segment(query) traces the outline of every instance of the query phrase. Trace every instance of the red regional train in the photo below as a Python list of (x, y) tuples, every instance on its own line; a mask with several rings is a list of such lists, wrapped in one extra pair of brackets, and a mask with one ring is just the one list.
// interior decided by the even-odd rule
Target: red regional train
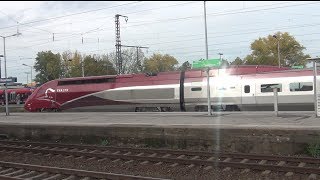
[[(207, 107), (206, 72), (199, 70), (189, 70), (191, 71), (171, 72), (163, 72), (156, 74), (137, 74), (115, 75), (83, 77), (60, 79), (50, 81), (37, 88), (27, 100), (24, 106), (26, 110), (31, 112), (48, 111), (148, 111), (148, 108), (156, 108), (162, 111), (174, 111), (178, 110), (183, 111), (189, 110), (194, 111), (200, 111)], [(245, 66), (231, 66), (224, 69), (214, 69), (210, 70), (210, 82), (211, 98), (213, 103), (213, 107), (223, 105), (224, 110), (240, 110), (243, 104), (241, 103), (242, 99), (250, 105), (255, 104), (250, 96), (255, 97), (253, 94), (247, 95), (248, 89), (247, 84), (242, 84), (246, 78), (252, 78), (252, 82), (248, 82), (250, 92), (255, 91), (255, 81), (257, 80), (251, 77), (263, 72), (267, 73), (272, 71), (282, 72), (290, 69), (271, 66)], [(248, 77), (241, 80), (241, 76)], [(225, 91), (221, 94), (221, 90)], [(242, 92), (243, 87), (245, 92)]]
[[(33, 90), (32, 88), (16, 88), (12, 89), (8, 89), (7, 94), (8, 92), (8, 104), (24, 104), (30, 95), (32, 94)], [(0, 104), (3, 105), (5, 104), (5, 93), (4, 89), (1, 89), (0, 92)]]

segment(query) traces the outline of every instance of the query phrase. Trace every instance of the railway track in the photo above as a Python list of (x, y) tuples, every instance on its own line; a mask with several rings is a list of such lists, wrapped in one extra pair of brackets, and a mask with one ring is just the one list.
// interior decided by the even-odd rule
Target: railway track
[(31, 180), (35, 179), (50, 180), (105, 180), (109, 179), (114, 180), (112, 179), (133, 180), (141, 179), (150, 180), (161, 180), (158, 178), (152, 178), (148, 177), (134, 176), (119, 174), (108, 173), (89, 171), (62, 168), (43, 166), (27, 164), (16, 163), (0, 161), (0, 180), (20, 180), (27, 179)]
[(11, 141), (0, 141), (0, 152), (21, 153), (31, 153), (48, 156), (62, 155), (68, 158), (83, 158), (88, 160), (105, 161), (110, 161), (114, 162), (123, 161), (123, 163), (139, 163), (142, 165), (151, 164), (155, 165), (182, 166), (186, 168), (192, 168), (196, 166), (200, 166), (207, 170), (217, 167), (223, 168), (223, 171), (227, 171), (232, 168), (241, 169), (242, 173), (248, 172), (252, 170), (257, 170), (262, 171), (262, 174), (266, 175), (272, 172), (284, 172), (286, 176), (291, 176), (295, 173), (302, 174), (309, 174), (309, 177), (313, 179), (320, 175), (320, 159), (305, 157), (291, 157), (253, 154), (231, 153), (219, 153), (196, 151), (167, 150), (159, 149), (131, 148), (100, 146), (64, 144), (31, 142)]

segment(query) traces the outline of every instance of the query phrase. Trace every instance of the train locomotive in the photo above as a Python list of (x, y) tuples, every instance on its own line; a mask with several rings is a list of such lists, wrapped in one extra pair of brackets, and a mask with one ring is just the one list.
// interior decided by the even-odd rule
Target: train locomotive
[[(163, 72), (156, 74), (136, 74), (114, 75), (71, 78), (53, 80), (46, 83), (35, 90), (29, 97), (24, 106), (26, 110), (31, 112), (48, 111), (145, 111), (149, 108), (156, 108), (160, 111), (205, 111), (207, 107), (207, 75), (205, 71), (201, 70), (190, 70), (188, 71)], [(293, 70), (284, 67), (280, 68), (272, 66), (246, 66), (232, 66), (221, 69), (212, 69), (209, 71), (210, 93), (211, 95), (212, 109), (218, 109), (228, 111), (255, 110), (272, 110), (273, 106), (273, 88), (277, 88), (279, 97), (279, 110), (312, 110), (314, 101), (313, 96), (313, 81), (312, 70), (305, 69), (299, 70)]]

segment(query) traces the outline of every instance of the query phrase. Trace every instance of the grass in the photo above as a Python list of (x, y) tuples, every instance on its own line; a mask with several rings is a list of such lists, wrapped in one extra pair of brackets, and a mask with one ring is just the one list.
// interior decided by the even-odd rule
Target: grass
[(307, 153), (311, 156), (315, 158), (320, 158), (320, 143), (312, 143), (314, 144), (309, 144), (307, 147)]
[(107, 146), (109, 144), (108, 140), (104, 139), (106, 140), (102, 140), (100, 144), (103, 146)]

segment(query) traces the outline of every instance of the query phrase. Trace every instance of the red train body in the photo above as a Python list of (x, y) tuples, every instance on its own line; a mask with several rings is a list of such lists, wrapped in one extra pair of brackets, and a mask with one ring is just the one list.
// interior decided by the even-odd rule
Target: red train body
[[(184, 89), (188, 89), (189, 91), (193, 91), (190, 85), (198, 83), (202, 83), (206, 76), (206, 72), (199, 70), (192, 70), (184, 72), (163, 72), (156, 75), (137, 74), (100, 76), (88, 77), (83, 77), (60, 79), (50, 81), (37, 88), (28, 99), (25, 105), (25, 110), (32, 112), (47, 110), (58, 110), (94, 108), (117, 110), (123, 109), (131, 111), (141, 107), (166, 107), (168, 105), (182, 109), (186, 105), (199, 102), (201, 99), (192, 97), (188, 93), (183, 95)], [(214, 69), (210, 71), (211, 76), (214, 76), (222, 71), (231, 75), (239, 75), (280, 70), (286, 70), (290, 68), (280, 68), (272, 66), (231, 66), (225, 69)], [(193, 95), (202, 92), (194, 92)]]
[[(17, 88), (15, 89), (8, 89), (7, 94), (8, 92), (8, 104), (24, 104), (30, 95), (32, 94), (33, 90), (34, 89), (28, 88)], [(0, 104), (3, 105), (5, 104), (5, 93), (4, 89), (1, 89), (0, 92)]]

